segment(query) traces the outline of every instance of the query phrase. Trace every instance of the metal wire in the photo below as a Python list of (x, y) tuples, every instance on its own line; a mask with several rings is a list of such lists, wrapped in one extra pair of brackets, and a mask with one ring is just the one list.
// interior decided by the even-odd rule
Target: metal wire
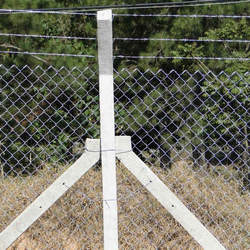
[(250, 58), (238, 58), (216, 57), (183, 57), (165, 56), (132, 56), (122, 55), (118, 55), (113, 57), (116, 59), (120, 59), (118, 58), (125, 59), (172, 59), (189, 60), (213, 60), (220, 61), (224, 60), (237, 61), (250, 61)]
[(78, 11), (73, 13), (77, 13), (80, 11), (94, 11), (104, 9), (142, 9), (155, 8), (178, 7), (199, 6), (207, 5), (222, 4), (227, 4), (244, 3), (249, 2), (248, 0), (242, 1), (231, 1), (229, 2), (217, 0), (204, 0), (202, 1), (193, 1), (173, 2), (153, 3), (131, 4), (114, 5), (98, 6), (93, 5), (91, 6), (74, 7), (62, 8), (58, 8), (36, 9), (31, 9), (23, 10), (11, 9), (13, 10), (4, 9), (0, 10), (0, 12), (5, 13), (5, 12), (10, 13), (47, 13), (56, 12), (60, 13), (65, 14), (65, 11)]
[[(231, 69), (214, 73), (203, 64), (204, 68), (181, 70), (125, 68), (114, 72), (114, 92), (116, 129), (119, 135), (131, 135), (133, 150), (187, 207), (226, 248), (247, 249), (248, 241), (248, 219), (247, 215), (249, 179), (248, 124), (248, 88), (249, 72), (243, 73), (239, 71), (229, 73)], [(0, 64), (0, 118), (0, 188), (3, 195), (0, 195), (0, 232), (4, 229), (61, 174), (86, 151), (85, 138), (98, 138), (100, 133), (98, 74), (95, 69), (75, 67), (71, 69), (65, 67), (16, 65), (8, 66)], [(95, 169), (91, 169), (43, 216), (14, 243), (13, 248), (46, 249), (102, 249), (102, 219), (101, 172), (98, 165)], [(117, 166), (119, 213), (120, 249), (199, 249), (198, 245), (157, 201), (143, 188), (153, 183), (150, 178), (143, 187), (119, 162)], [(141, 56), (118, 55), (113, 58), (150, 59), (212, 60), (230, 60), (249, 61), (249, 58)], [(0, 51), (0, 54), (11, 54), (84, 57), (95, 58), (95, 55), (82, 55), (24, 51), (8, 46), (15, 51)], [(70, 39), (74, 37), (28, 35), (23, 37)], [(209, 39), (204, 40), (188, 39), (189, 42), (213, 42)], [(187, 39), (162, 38), (166, 41), (187, 41)], [(134, 38), (144, 42), (151, 38)], [(247, 41), (249, 40), (227, 40), (232, 42)], [(101, 152), (114, 151), (114, 147)], [(70, 187), (65, 182), (61, 188)], [(215, 42), (225, 42), (226, 40), (213, 40)], [(21, 34), (5, 34), (10, 35), (24, 36)], [(129, 152), (122, 151), (117, 154), (124, 154)], [(128, 38), (114, 38), (123, 40)]]
[[(171, 2), (157, 3), (153, 3), (135, 4), (125, 4), (119, 5), (121, 4), (116, 5), (96, 6), (97, 5), (87, 6), (77, 7), (59, 8), (55, 8), (37, 9), (31, 9), (28, 11), (72, 11), (91, 10), (101, 9), (112, 8), (118, 9), (122, 8), (124, 9), (128, 8), (131, 8), (136, 7), (134, 8), (141, 7), (139, 8), (146, 7), (144, 8), (151, 7), (158, 7), (165, 6), (168, 4), (169, 6), (178, 4), (179, 5), (181, 6), (185, 4), (189, 4), (190, 2), (185, 1), (183, 2)], [(211, 0), (209, 1), (205, 1), (210, 3), (212, 2), (216, 2), (218, 1)], [(200, 1), (192, 1), (192, 3), (197, 3)], [(23, 10), (12, 10), (15, 11), (25, 11)]]
[(68, 15), (77, 15), (92, 16), (96, 16), (96, 13), (77, 12), (57, 11), (49, 11), (31, 10), (22, 10), (0, 9), (0, 15), (13, 14), (51, 14)]
[[(242, 178), (248, 179), (247, 167), (249, 162), (249, 154), (247, 150), (247, 121), (248, 110), (247, 101), (249, 73), (221, 71), (215, 73), (211, 71), (197, 68), (183, 71), (173, 69), (169, 70), (161, 69), (124, 68), (114, 72), (114, 90), (116, 117), (116, 127), (120, 135), (131, 135), (133, 150), (168, 187), (227, 249), (247, 249), (248, 241), (248, 192), (240, 190), (247, 187), (247, 180), (243, 183)], [(98, 73), (90, 68), (73, 68), (46, 66), (9, 66), (0, 65), (0, 81), (1, 115), (0, 130), (1, 142), (0, 167), (4, 177), (0, 177), (0, 232), (4, 229), (59, 176), (88, 149), (84, 142), (86, 138), (99, 138), (99, 126)], [(100, 164), (91, 169), (61, 198), (54, 204), (52, 208), (29, 229), (11, 247), (18, 249), (24, 248), (31, 249), (95, 249), (99, 243), (99, 248), (103, 250), (102, 211), (103, 202)], [(119, 249), (199, 249), (198, 245), (158, 202), (143, 188), (155, 182), (149, 176), (143, 187), (121, 163), (117, 162), (119, 218)], [(66, 182), (62, 182), (60, 188), (64, 189), (71, 186)], [(117, 148), (119, 156), (130, 153)], [(92, 152), (102, 152), (97, 149)]]
[(95, 58), (95, 56), (91, 55), (84, 55), (72, 54), (56, 53), (37, 52), (20, 51), (0, 51), (0, 54), (14, 54), (29, 55), (33, 55), (50, 56), (54, 56), (71, 57), (82, 57), (91, 58)]
[[(117, 41), (171, 41), (190, 42), (218, 42), (237, 43), (249, 43), (250, 41), (250, 40), (239, 40), (219, 39), (192, 39), (186, 38), (182, 39), (172, 38), (115, 38), (112, 40)], [(15, 37), (19, 37), (36, 38), (55, 39), (59, 39), (78, 40), (96, 40), (96, 38), (94, 37), (80, 37), (62, 36), (58, 36), (40, 35), (20, 34), (0, 33), (0, 36)]]
[[(168, 8), (175, 8), (192, 7), (207, 6), (220, 5), (237, 4), (250, 2), (249, 0), (245, 1), (239, 1), (225, 2), (209, 3), (202, 3), (192, 4), (192, 2), (189, 3), (191, 4), (179, 5), (170, 5), (150, 7), (133, 7), (129, 8), (129, 7), (125, 9), (148, 9), (151, 8), (149, 9), (165, 8), (163, 7)], [(122, 9), (121, 7), (120, 9)]]
[(172, 38), (114, 38), (114, 41), (171, 41), (188, 42), (219, 42), (236, 43), (249, 43), (250, 41), (250, 40), (237, 40), (219, 39), (192, 39), (186, 38), (182, 39)]
[(55, 39), (60, 39), (77, 40), (96, 40), (96, 38), (92, 37), (93, 38), (83, 37), (79, 37), (63, 36), (56, 36), (42, 35), (38, 35), (22, 34), (14, 34), (4, 33), (0, 33), (0, 36), (17, 37), (21, 37), (36, 38)]
[[(158, 3), (136, 4), (113, 5), (103, 6), (87, 6), (72, 8), (62, 8), (40, 9), (29, 9), (25, 10), (11, 9), (0, 9), (0, 14), (15, 14), (19, 13), (26, 14), (48, 14), (79, 15), (94, 16), (97, 14), (95, 13), (86, 13), (87, 10), (88, 11), (97, 11), (103, 9), (115, 9), (119, 10), (128, 9), (126, 10), (132, 9), (136, 10), (137, 9), (146, 9), (167, 8), (171, 8), (190, 7), (212, 5), (224, 5), (233, 4), (246, 3), (250, 1), (250, 0), (246, 0), (225, 2), (210, 0), (212, 1), (207, 1), (177, 2)], [(70, 10), (74, 10), (74, 12), (70, 12)]]
[(250, 17), (250, 16), (234, 15), (201, 15), (197, 14), (193, 15), (189, 15), (173, 14), (113, 14), (114, 17), (118, 16), (121, 17), (168, 17), (185, 18), (227, 18), (238, 19), (245, 18), (249, 19)]

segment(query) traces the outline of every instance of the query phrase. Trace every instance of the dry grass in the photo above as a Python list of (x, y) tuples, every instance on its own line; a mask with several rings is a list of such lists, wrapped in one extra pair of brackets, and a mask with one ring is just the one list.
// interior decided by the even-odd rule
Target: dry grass
[[(200, 220), (221, 242), (228, 249), (248, 249), (247, 232), (249, 232), (248, 218), (249, 194), (240, 194), (237, 180), (225, 181), (224, 176), (210, 175), (204, 172), (196, 172), (187, 162), (176, 162), (170, 171), (153, 166), (152, 169)], [(8, 250), (43, 249), (103, 249), (101, 171), (92, 169), (84, 176), (14, 243)], [(148, 193), (122, 165), (118, 163), (117, 173), (118, 177), (119, 237), (120, 249), (202, 249), (156, 200), (152, 195)], [(61, 166), (59, 171), (54, 168), (43, 169), (38, 175), (24, 178), (7, 178), (1, 180), (0, 213), (0, 227), (1, 231), (19, 214), (47, 187), (66, 169)]]

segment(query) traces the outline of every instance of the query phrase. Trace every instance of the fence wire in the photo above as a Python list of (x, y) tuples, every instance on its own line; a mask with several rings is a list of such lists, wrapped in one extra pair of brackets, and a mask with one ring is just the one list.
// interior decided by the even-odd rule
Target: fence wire
[[(90, 68), (80, 69), (76, 68), (70, 69), (62, 68), (58, 69), (51, 67), (45, 68), (39, 67), (31, 68), (27, 66), (20, 68), (16, 66), (6, 67), (1, 64), (0, 69), (0, 118), (1, 130), (0, 135), (1, 141), (0, 164), (1, 168), (0, 197), (0, 231), (2, 231), (49, 186), (74, 162), (79, 158), (84, 151), (85, 138), (99, 138), (99, 115), (97, 79), (96, 71)], [(60, 199), (15, 242), (9, 249), (78, 249), (79, 244), (84, 249), (92, 249), (102, 245), (102, 212), (101, 175), (98, 164)]]
[[(156, 71), (125, 68), (115, 72), (115, 101), (116, 135), (131, 135), (133, 150), (157, 175), (218, 239), (227, 249), (249, 249), (248, 238), (249, 170), (250, 166), (249, 149), (249, 73), (234, 72), (229, 74), (223, 71), (219, 73), (197, 71), (193, 72), (172, 70), (168, 72), (161, 70)], [(16, 66), (9, 67), (0, 65), (0, 139), (1, 192), (0, 201), (0, 231), (4, 230), (13, 220), (84, 152), (86, 138), (99, 138), (99, 109), (98, 76), (96, 71), (90, 68), (67, 68)], [(100, 167), (98, 163), (85, 175), (13, 244), (9, 249), (88, 249), (103, 248), (102, 215), (102, 189)], [(121, 249), (199, 249), (200, 247), (170, 214), (138, 182), (121, 163), (117, 162), (119, 223), (119, 244)]]
[[(167, 72), (160, 70), (156, 72), (151, 70), (142, 71), (138, 69), (131, 70), (125, 69), (116, 73), (115, 84), (116, 110), (116, 128), (119, 134), (132, 136), (133, 150), (164, 182), (220, 241), (228, 249), (247, 249), (247, 232), (249, 228), (247, 224), (247, 217), (244, 211), (248, 211), (249, 195), (242, 190), (249, 190), (249, 120), (248, 116), (249, 94), (249, 72), (243, 75), (236, 72), (229, 74), (222, 72), (215, 74), (211, 72), (191, 72), (187, 71), (179, 72), (174, 70)], [(124, 214), (120, 221), (121, 225), (126, 224), (126, 237), (121, 234), (121, 238), (128, 249), (132, 249), (134, 243), (139, 249), (142, 243), (144, 249), (170, 249), (174, 248), (195, 249), (199, 247), (170, 215), (162, 209), (153, 197), (148, 194), (127, 172), (121, 169), (122, 175), (120, 182), (122, 187), (128, 185), (128, 191), (127, 195), (120, 189), (121, 207), (131, 215)], [(131, 237), (131, 242), (127, 239)], [(142, 239), (139, 243), (138, 238)]]

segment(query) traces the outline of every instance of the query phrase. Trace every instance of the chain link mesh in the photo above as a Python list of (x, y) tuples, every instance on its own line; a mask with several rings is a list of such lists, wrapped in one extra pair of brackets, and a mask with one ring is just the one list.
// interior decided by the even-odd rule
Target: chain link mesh
[[(0, 231), (3, 230), (74, 162), (79, 158), (84, 151), (86, 138), (95, 138), (99, 136), (99, 123), (98, 76), (95, 70), (88, 68), (81, 69), (75, 68), (70, 69), (63, 68), (57, 69), (52, 67), (44, 68), (38, 66), (34, 68), (27, 66), (20, 68), (16, 66), (7, 67), (0, 65), (0, 96), (1, 130), (0, 134), (1, 142), (0, 164), (1, 168), (0, 197)], [(90, 249), (94, 246), (102, 245), (102, 210), (101, 175), (98, 164), (84, 176), (15, 242), (9, 249), (77, 249), (78, 245), (85, 249)]]
[[(227, 249), (248, 249), (248, 242), (249, 166), (249, 73), (203, 72), (176, 71), (128, 69), (123, 69), (115, 72), (115, 110), (117, 135), (131, 135), (133, 150), (219, 240)], [(84, 152), (84, 143), (86, 138), (99, 138), (99, 110), (98, 73), (90, 68), (45, 68), (38, 66), (34, 68), (0, 65), (0, 122), (1, 126), (0, 137), (1, 194), (0, 199), (0, 231), (4, 230), (13, 220)], [(17, 240), (9, 249), (103, 249), (102, 212), (102, 190), (100, 165), (98, 164), (85, 175)], [(121, 163), (117, 161), (119, 230), (120, 249), (200, 249), (200, 247), (182, 227), (126, 169)]]
[[(249, 103), (249, 72), (242, 74), (236, 72), (229, 74), (222, 72), (215, 74), (211, 72), (195, 72), (170, 70), (171, 72), (134, 69), (135, 70), (123, 69), (115, 74), (116, 128), (118, 134), (125, 135), (131, 135), (133, 150), (160, 178), (223, 245), (228, 249), (248, 249), (247, 236), (250, 227), (247, 223), (247, 215), (249, 200), (249, 119), (248, 115)], [(119, 180), (120, 214), (120, 237), (125, 249), (199, 249), (199, 246), (171, 216), (158, 203), (133, 177), (120, 166), (121, 175)], [(126, 225), (125, 234), (122, 226)]]

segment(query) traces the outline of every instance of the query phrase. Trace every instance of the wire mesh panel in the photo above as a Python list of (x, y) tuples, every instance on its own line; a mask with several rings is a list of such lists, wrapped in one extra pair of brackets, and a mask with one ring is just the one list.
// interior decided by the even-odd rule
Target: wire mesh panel
[[(1, 128), (0, 134), (1, 142), (0, 164), (1, 168), (0, 197), (0, 231), (2, 231), (19, 215), (74, 162), (80, 157), (85, 150), (85, 138), (95, 138), (99, 136), (99, 115), (98, 84), (96, 71), (90, 68), (74, 68), (70, 69), (49, 67), (45, 68), (38, 66), (34, 68), (27, 66), (21, 67), (13, 66), (9, 67), (0, 65), (0, 97), (1, 105), (0, 110), (1, 116), (0, 120)], [(9, 249), (41, 249), (86, 248), (101, 245), (103, 234), (101, 225), (102, 221), (101, 179), (99, 164), (91, 170), (60, 199), (29, 229)]]
[[(62, 197), (46, 212), (8, 249), (93, 249), (96, 247), (102, 248), (103, 241), (102, 218), (102, 208), (101, 173), (97, 167), (91, 170), (86, 174)], [(30, 201), (44, 190), (45, 186), (54, 176), (62, 173), (65, 168), (59, 171), (53, 170), (42, 171), (38, 175), (17, 180), (4, 180), (2, 184), (10, 189), (5, 192), (6, 196), (1, 206), (1, 230), (9, 224), (10, 219), (16, 216), (25, 208), (29, 205)]]
[[(134, 151), (218, 239), (228, 249), (248, 249), (247, 236), (249, 229), (247, 222), (249, 198), (249, 120), (248, 115), (249, 97), (249, 73), (242, 74), (237, 72), (231, 74), (206, 72), (171, 71), (133, 70), (124, 69), (115, 73), (115, 93), (116, 135), (131, 135)], [(85, 151), (85, 138), (99, 138), (99, 117), (97, 76), (95, 71), (90, 68), (49, 68), (35, 67), (8, 67), (1, 65), (1, 166), (0, 227), (2, 231)], [(101, 175), (100, 166), (96, 165), (23, 234), (10, 248), (47, 249), (91, 249), (103, 247), (102, 216)], [(201, 248), (183, 228), (136, 179), (121, 163), (117, 162), (119, 225), (119, 243), (121, 248), (132, 249)]]
[(77, 158), (84, 147), (84, 142), (87, 137), (94, 137), (98, 136), (98, 121), (99, 113), (97, 79), (96, 72), (89, 68), (81, 69), (74, 68), (71, 70), (64, 68), (57, 69), (50, 67), (45, 69), (38, 66), (33, 69), (27, 66), (20, 68), (14, 66), (7, 68), (1, 65), (1, 156), (2, 175), (34, 174), (39, 168), (48, 163), (59, 162), (63, 164), (68, 163)]
[[(248, 248), (247, 237), (249, 229), (247, 221), (247, 215), (249, 200), (249, 120), (248, 115), (249, 97), (249, 72), (242, 74), (235, 72), (229, 75), (225, 72), (218, 73), (197, 71), (193, 72), (172, 70), (168, 72), (161, 70), (156, 71), (135, 69), (134, 70), (123, 69), (115, 73), (116, 134), (132, 136), (133, 151), (143, 160), (196, 216), (217, 239), (228, 249), (243, 249)], [(185, 248), (189, 249), (198, 248), (197, 244), (170, 215), (128, 172), (123, 170), (124, 166), (120, 165), (119, 195), (120, 243), (127, 249), (132, 249), (136, 246), (145, 249)]]

